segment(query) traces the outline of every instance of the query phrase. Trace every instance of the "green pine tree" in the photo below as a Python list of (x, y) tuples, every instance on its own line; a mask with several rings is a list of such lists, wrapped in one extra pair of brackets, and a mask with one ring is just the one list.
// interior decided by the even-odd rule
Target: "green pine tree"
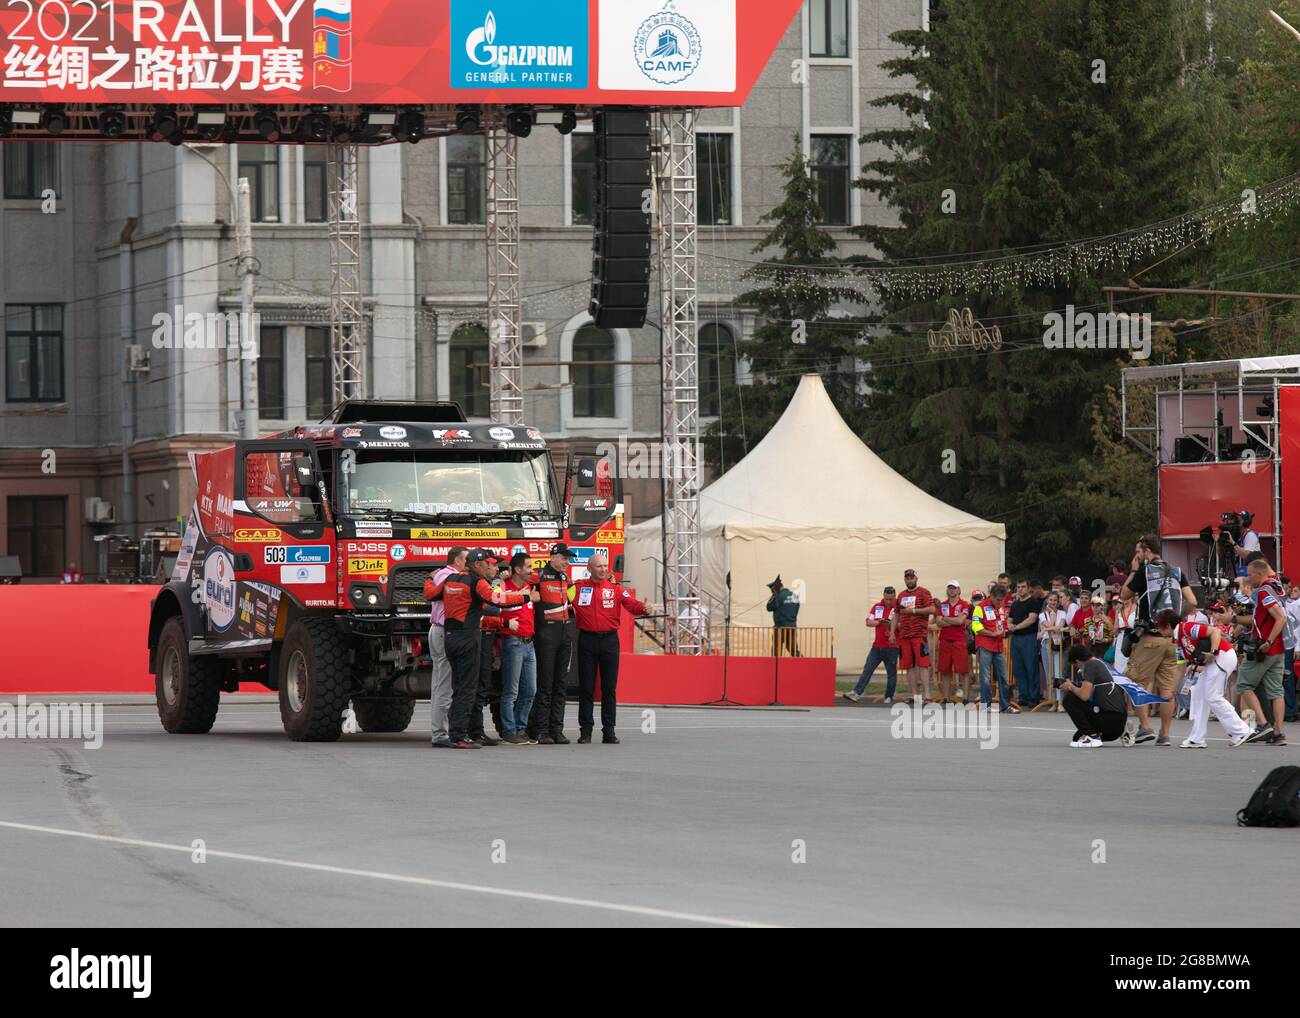
[(750, 338), (736, 342), (736, 350), (753, 375), (752, 384), (723, 388), (720, 414), (704, 436), (707, 463), (716, 470), (726, 470), (753, 448), (780, 418), (804, 374), (817, 373), (822, 377), (829, 395), (851, 427), (862, 422), (855, 360), (863, 327), (860, 319), (839, 311), (861, 298), (858, 289), (845, 284), (835, 238), (822, 227), (817, 185), (800, 150), (796, 150), (782, 167), (784, 178), (783, 201), (760, 221), (772, 227), (753, 251), (756, 255), (775, 251), (743, 276), (754, 287), (738, 297), (736, 303), (755, 310), (756, 326)]
[[(866, 164), (862, 186), (894, 206), (900, 225), (862, 229), (884, 263), (987, 258), (1042, 244), (1116, 233), (1196, 208), (1215, 186), (1206, 167), (1204, 96), (1189, 69), (1189, 51), (1203, 42), (1185, 18), (1187, 0), (944, 0), (943, 15), (928, 32), (908, 31), (893, 36), (908, 52), (885, 66), (909, 88), (875, 101), (902, 114), (903, 126), (866, 136), (877, 155)], [(1008, 524), (1008, 564), (1015, 570), (1042, 573), (1096, 569), (1090, 546), (1114, 525), (1075, 497), (1081, 462), (1094, 454), (1094, 407), (1118, 381), (1119, 359), (1114, 352), (1045, 350), (1043, 314), (1055, 308), (1095, 306), (1102, 283), (1122, 281), (1133, 266), (1099, 267), (1095, 277), (1005, 285), (992, 292), (953, 292), (931, 301), (897, 293), (882, 302), (892, 330), (872, 342), (867, 438), (875, 451), (925, 490), (979, 515)], [(936, 322), (964, 306), (987, 325), (1000, 325), (1006, 342), (1000, 353), (931, 354), (919, 323)]]

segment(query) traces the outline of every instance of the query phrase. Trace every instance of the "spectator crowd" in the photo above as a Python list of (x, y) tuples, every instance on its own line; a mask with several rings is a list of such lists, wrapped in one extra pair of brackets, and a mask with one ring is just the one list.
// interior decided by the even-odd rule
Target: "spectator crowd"
[[(1160, 541), (1143, 537), (1131, 563), (1113, 562), (1105, 578), (1086, 585), (1079, 576), (1056, 575), (1047, 584), (1030, 575), (1013, 580), (1006, 572), (966, 595), (957, 579), (948, 581), (937, 599), (912, 569), (904, 571), (901, 588), (887, 585), (866, 613), (865, 624), (875, 635), (862, 672), (844, 698), (857, 703), (882, 668), (886, 687), (878, 702), (902, 700), (963, 704), (989, 712), (1014, 714), (1034, 710), (1077, 712), (1081, 702), (1098, 703), (1101, 689), (1118, 674), (1160, 699), (1136, 708), (1135, 742), (1168, 746), (1171, 720), (1190, 717), (1194, 731), (1183, 747), (1205, 747), (1205, 725), (1212, 713), (1235, 743), (1285, 744), (1284, 723), (1296, 720), (1296, 670), (1300, 663), (1300, 584), (1274, 572), (1262, 552), (1250, 549), (1242, 557), (1238, 576), (1225, 590), (1209, 592), (1202, 606), (1180, 570), (1160, 559)], [(1083, 722), (1072, 745), (1096, 745), (1120, 734), (1089, 733)], [(1159, 733), (1149, 711), (1159, 712)]]

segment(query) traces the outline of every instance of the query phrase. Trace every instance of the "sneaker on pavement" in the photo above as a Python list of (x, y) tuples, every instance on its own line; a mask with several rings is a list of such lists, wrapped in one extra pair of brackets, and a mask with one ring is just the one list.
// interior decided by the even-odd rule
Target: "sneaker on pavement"
[(1005, 713), (1015, 715), (1022, 713), (1021, 709), (1014, 704), (1002, 709), (1002, 713)]
[(602, 744), (611, 744), (615, 745), (620, 744), (621, 740), (614, 734), (607, 734), (602, 736)]
[(1274, 731), (1266, 741), (1266, 745), (1279, 746), (1286, 746), (1286, 738), (1284, 734), (1279, 732)]
[(482, 747), (479, 744), (466, 738), (454, 742), (452, 748), (459, 749), (477, 749)]
[(861, 699), (860, 695), (854, 691), (850, 690), (842, 694), (842, 698), (856, 703)]
[(473, 741), (484, 747), (492, 747), (500, 744), (500, 740), (494, 738), (484, 733), (474, 737)]
[(582, 732), (577, 741), (578, 745), (590, 744), (592, 740), (590, 732)]
[(1207, 743), (1202, 740), (1194, 740), (1189, 737), (1180, 743), (1180, 748), (1207, 748)]
[(1249, 732), (1230, 738), (1229, 744), (1232, 749), (1244, 745), (1250, 734)]
[(569, 745), (571, 741), (564, 735), (562, 731), (558, 731), (551, 734), (552, 742), (557, 745)]
[(1071, 748), (1099, 748), (1102, 744), (1100, 740), (1088, 735), (1085, 735), (1076, 740), (1072, 740), (1070, 744)]
[(431, 744), (432, 748), (455, 748), (455, 743), (448, 738), (442, 738), (444, 739), (434, 740)]
[(1134, 740), (1135, 744), (1141, 744), (1147, 742), (1154, 741), (1156, 737), (1154, 731), (1149, 728), (1139, 728)]
[(1247, 736), (1244, 741), (1247, 744), (1263, 743), (1268, 741), (1273, 732), (1271, 725), (1266, 725), (1258, 727)]
[(555, 744), (554, 739), (548, 735), (541, 735), (536, 739), (534, 744), (543, 745), (551, 745)]
[(1155, 745), (1158, 747), (1167, 747), (1172, 745), (1169, 736), (1161, 734), (1155, 741)]

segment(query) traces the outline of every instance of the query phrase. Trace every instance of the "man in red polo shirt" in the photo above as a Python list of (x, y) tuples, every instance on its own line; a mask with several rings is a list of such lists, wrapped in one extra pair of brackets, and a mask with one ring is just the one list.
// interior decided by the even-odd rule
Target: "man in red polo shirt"
[(866, 626), (874, 630), (874, 641), (860, 677), (853, 690), (842, 694), (844, 698), (854, 702), (859, 700), (869, 684), (877, 667), (883, 663), (886, 671), (887, 684), (884, 702), (892, 705), (895, 689), (899, 649), (891, 631), (891, 622), (896, 609), (897, 599), (894, 587), (885, 586), (882, 598), (869, 610), (865, 622)]
[(891, 622), (891, 635), (898, 640), (900, 651), (899, 667), (907, 674), (910, 698), (916, 700), (919, 682), (925, 699), (929, 699), (929, 658), (927, 639), (930, 618), (934, 613), (934, 599), (926, 588), (919, 586), (916, 570), (910, 568), (904, 572), (905, 589), (899, 596), (898, 607)]
[(576, 581), (570, 591), (573, 601), (578, 631), (580, 744), (590, 744), (594, 722), (594, 695), (598, 674), (602, 693), (601, 709), (602, 743), (617, 745), (620, 741), (615, 733), (616, 715), (616, 690), (620, 656), (619, 629), (624, 609), (636, 616), (651, 614), (651, 605), (637, 600), (620, 584), (610, 579), (608, 557), (599, 551), (589, 561), (590, 578)]
[(969, 686), (970, 656), (966, 644), (966, 632), (972, 606), (962, 598), (959, 580), (950, 580), (947, 586), (947, 599), (937, 605), (938, 645), (937, 667), (943, 699), (955, 702), (955, 690), (959, 679), (961, 686), (962, 702), (971, 702)]

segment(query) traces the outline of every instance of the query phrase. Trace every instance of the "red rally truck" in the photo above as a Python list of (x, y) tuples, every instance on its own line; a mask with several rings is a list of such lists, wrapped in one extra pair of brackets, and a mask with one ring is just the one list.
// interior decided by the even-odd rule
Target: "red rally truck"
[(424, 652), (430, 620), (423, 583), (455, 545), (489, 548), (504, 557), (523, 550), (539, 568), (559, 539), (571, 544), (573, 574), (581, 576), (592, 553), (606, 550), (617, 574), (622, 572), (623, 510), (619, 480), (595, 457), (567, 458), (560, 486), (542, 433), (528, 426), (468, 422), (455, 403), (352, 401), (342, 403), (325, 422), (190, 457), (198, 489), (171, 580), (152, 602), (147, 645), (160, 719), (168, 733), (207, 733), (215, 722), (221, 694), (252, 683), (278, 692), (284, 732), (295, 741), (337, 740), (349, 700), (363, 732), (401, 732), (409, 725), (416, 701), (429, 698), (431, 677)]

